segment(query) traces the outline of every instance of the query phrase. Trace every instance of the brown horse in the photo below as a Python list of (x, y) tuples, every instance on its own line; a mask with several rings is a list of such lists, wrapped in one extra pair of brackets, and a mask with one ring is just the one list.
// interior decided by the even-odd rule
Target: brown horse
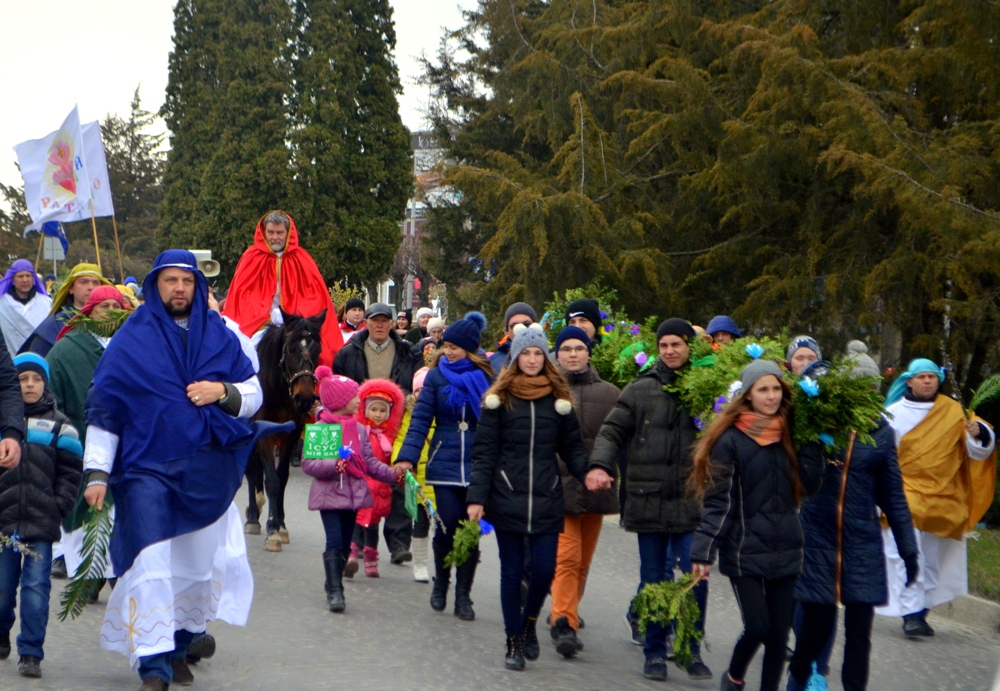
[[(261, 491), (265, 490), (269, 507), (265, 547), (266, 551), (281, 552), (283, 543), (289, 544), (289, 536), (284, 520), (284, 495), (288, 480), (291, 458), (317, 396), (315, 372), (321, 350), (320, 331), (326, 316), (326, 310), (315, 316), (307, 318), (282, 312), (283, 326), (268, 326), (257, 347), (260, 364), (259, 378), (263, 393), (263, 404), (253, 419), (280, 423), (294, 421), (296, 430), (260, 441), (250, 457), (246, 473), (249, 486), (249, 503), (246, 513), (245, 534), (259, 535), (261, 531), (259, 520)], [(276, 461), (275, 443), (278, 448)]]

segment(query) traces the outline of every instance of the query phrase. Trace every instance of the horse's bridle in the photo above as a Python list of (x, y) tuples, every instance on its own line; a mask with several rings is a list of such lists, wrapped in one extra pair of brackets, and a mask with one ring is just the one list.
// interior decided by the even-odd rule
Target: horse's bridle
[[(284, 346), (282, 349), (282, 356), (279, 364), (285, 376), (289, 391), (289, 396), (293, 395), (293, 389), (296, 381), (303, 377), (311, 377), (314, 387), (317, 382), (312, 365), (312, 358), (307, 347), (302, 345), (304, 338), (300, 338), (299, 344), (301, 357), (303, 361), (309, 364), (310, 368), (297, 371), (293, 373), (286, 367), (285, 350)], [(311, 333), (307, 331), (303, 336), (308, 337), (312, 337)]]

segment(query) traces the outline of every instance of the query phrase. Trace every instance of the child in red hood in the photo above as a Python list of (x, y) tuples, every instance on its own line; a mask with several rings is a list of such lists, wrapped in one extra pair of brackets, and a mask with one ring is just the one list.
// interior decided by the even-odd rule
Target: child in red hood
[[(401, 389), (392, 381), (385, 379), (370, 379), (362, 385), (358, 393), (360, 404), (355, 418), (366, 429), (374, 455), (380, 462), (391, 465), (393, 443), (398, 432), (405, 409), (405, 398)], [(374, 501), (374, 506), (359, 511), (351, 550), (345, 575), (352, 575), (357, 569), (357, 555), (359, 546), (363, 546), (365, 573), (367, 577), (379, 578), (378, 563), (379, 522), (390, 514), (392, 500), (391, 487), (371, 478), (366, 478)]]

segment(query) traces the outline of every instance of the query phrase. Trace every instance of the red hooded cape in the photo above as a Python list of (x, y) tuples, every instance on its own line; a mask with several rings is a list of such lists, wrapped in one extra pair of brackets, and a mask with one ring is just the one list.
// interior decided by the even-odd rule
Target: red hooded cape
[(245, 251), (239, 262), (227, 296), (224, 315), (234, 320), (249, 338), (268, 323), (276, 287), (279, 267), (281, 280), (280, 303), (285, 312), (306, 317), (314, 316), (326, 309), (327, 313), (321, 333), (322, 349), (319, 365), (331, 366), (335, 355), (343, 345), (335, 308), (322, 275), (313, 259), (299, 244), (296, 226), (289, 215), (290, 226), (286, 247), (280, 259), (265, 241), (263, 216), (255, 229), (254, 244)]

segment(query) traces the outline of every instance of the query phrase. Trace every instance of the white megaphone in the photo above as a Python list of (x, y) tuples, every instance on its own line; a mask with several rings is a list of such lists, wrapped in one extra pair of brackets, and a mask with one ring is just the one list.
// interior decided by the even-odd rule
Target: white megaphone
[(218, 276), (221, 270), (221, 265), (212, 259), (212, 254), (211, 250), (190, 250), (195, 256), (199, 268), (206, 277), (210, 278)]

